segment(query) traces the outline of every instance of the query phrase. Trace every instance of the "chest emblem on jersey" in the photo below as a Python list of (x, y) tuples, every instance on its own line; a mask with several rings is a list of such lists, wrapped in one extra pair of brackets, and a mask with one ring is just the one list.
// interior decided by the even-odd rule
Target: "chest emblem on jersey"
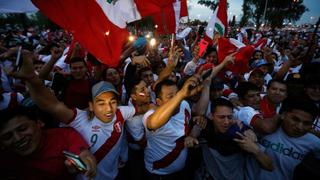
[(118, 123), (114, 124), (114, 129), (117, 133), (121, 133), (122, 129), (121, 122), (116, 122)]
[(92, 132), (100, 132), (101, 127), (97, 125), (93, 125), (95, 126), (92, 126)]

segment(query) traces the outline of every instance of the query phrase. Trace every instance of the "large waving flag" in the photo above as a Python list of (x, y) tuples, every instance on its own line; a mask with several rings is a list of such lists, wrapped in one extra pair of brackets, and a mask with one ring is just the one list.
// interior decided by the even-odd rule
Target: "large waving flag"
[(123, 44), (127, 41), (128, 35), (126, 28), (126, 24), (139, 19), (143, 16), (152, 14), (157, 12), (160, 10), (155, 5), (146, 0), (137, 0), (137, 3), (144, 3), (144, 7), (139, 9), (137, 6), (142, 7), (141, 5), (137, 5), (134, 0), (80, 0), (82, 1), (74, 0), (31, 0), (42, 12), (45, 15), (61, 27), (73, 33), (73, 35), (77, 41), (100, 61), (105, 64), (114, 67), (118, 65), (122, 49)]
[(176, 33), (178, 29), (180, 20), (183, 16), (184, 17), (188, 16), (187, 4), (187, 0), (168, 0), (160, 1), (150, 0), (153, 1), (159, 8), (160, 6), (160, 12), (156, 13), (152, 15), (154, 22), (157, 26), (157, 32), (160, 34), (167, 34)]
[(221, 37), (218, 40), (217, 52), (218, 56), (219, 63), (220, 63), (224, 60), (226, 56), (235, 52), (236, 52), (235, 56), (235, 60), (234, 64), (227, 65), (227, 69), (231, 70), (234, 74), (244, 73), (249, 71), (249, 67), (248, 63), (253, 54), (254, 50), (255, 50), (254, 46), (249, 45), (247, 46), (239, 41), (235, 39), (231, 38), (230, 39)]
[(220, 0), (218, 5), (212, 16), (211, 16), (207, 26), (206, 29), (206, 36), (212, 40), (214, 39), (214, 36), (216, 32), (222, 37), (225, 37), (227, 34), (227, 24), (228, 26), (227, 17), (227, 0)]

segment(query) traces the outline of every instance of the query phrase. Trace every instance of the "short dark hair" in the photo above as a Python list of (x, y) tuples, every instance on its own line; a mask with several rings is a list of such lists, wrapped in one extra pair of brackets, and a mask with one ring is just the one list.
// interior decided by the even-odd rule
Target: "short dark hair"
[(72, 59), (71, 57), (69, 64), (70, 62), (70, 66), (74, 63), (78, 62), (82, 62), (85, 66), (88, 70), (88, 68), (87, 64), (84, 58), (80, 57), (73, 57)]
[(244, 98), (244, 97), (248, 92), (248, 91), (252, 90), (250, 91), (257, 91), (261, 92), (260, 91), (259, 87), (254, 84), (250, 82), (241, 82), (236, 89), (236, 93), (238, 94), (239, 98)]
[(228, 100), (224, 98), (219, 98), (215, 99), (213, 102), (212, 100), (211, 107), (211, 113), (214, 113), (216, 111), (217, 107), (222, 106), (228, 107), (232, 109), (234, 108), (233, 104)]
[(138, 75), (141, 79), (142, 73), (143, 73), (147, 71), (149, 71), (153, 72), (151, 68), (152, 67), (145, 67), (141, 68), (138, 72)]
[(272, 79), (268, 82), (267, 87), (268, 90), (272, 84), (272, 83), (276, 82), (284, 85), (287, 87), (287, 85), (283, 80), (279, 79)]
[(27, 119), (33, 120), (35, 121), (39, 119), (39, 114), (36, 109), (37, 108), (32, 107), (18, 106), (14, 108), (7, 108), (3, 110), (0, 111), (0, 118), (1, 116), (0, 124), (0, 128), (4, 128), (2, 127), (15, 117), (23, 116), (29, 118)]
[(155, 89), (155, 93), (157, 98), (159, 98), (161, 94), (161, 90), (163, 86), (177, 86), (175, 82), (171, 80), (167, 79), (166, 79), (162, 81), (157, 84), (156, 83)]
[(298, 110), (300, 110), (310, 114), (314, 120), (319, 114), (319, 109), (312, 100), (308, 99), (309, 98), (304, 98), (300, 96), (295, 96), (297, 97), (292, 97), (285, 100), (281, 109), (280, 113), (287, 112), (289, 112), (295, 109)]
[(128, 84), (126, 91), (128, 95), (129, 96), (134, 93), (135, 93), (136, 89), (135, 86), (139, 84), (142, 80), (141, 78), (137, 77), (135, 78), (133, 78)]

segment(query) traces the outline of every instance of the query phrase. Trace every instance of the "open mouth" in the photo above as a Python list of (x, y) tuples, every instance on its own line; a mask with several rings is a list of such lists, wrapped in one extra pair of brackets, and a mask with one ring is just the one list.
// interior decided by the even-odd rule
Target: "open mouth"
[(20, 141), (15, 144), (15, 148), (20, 151), (28, 149), (30, 142), (30, 140), (26, 139), (24, 139)]

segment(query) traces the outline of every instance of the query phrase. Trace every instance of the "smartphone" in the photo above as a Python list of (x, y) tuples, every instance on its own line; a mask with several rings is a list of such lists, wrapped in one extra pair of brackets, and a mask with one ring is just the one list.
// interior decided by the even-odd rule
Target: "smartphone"
[(72, 162), (76, 167), (77, 169), (81, 171), (86, 171), (86, 169), (87, 171), (86, 166), (80, 158), (79, 156), (67, 151), (63, 151), (64, 156), (72, 161)]
[(205, 52), (207, 47), (209, 43), (203, 39), (201, 39), (199, 45), (199, 54), (198, 52), (199, 57), (202, 57), (204, 53)]

